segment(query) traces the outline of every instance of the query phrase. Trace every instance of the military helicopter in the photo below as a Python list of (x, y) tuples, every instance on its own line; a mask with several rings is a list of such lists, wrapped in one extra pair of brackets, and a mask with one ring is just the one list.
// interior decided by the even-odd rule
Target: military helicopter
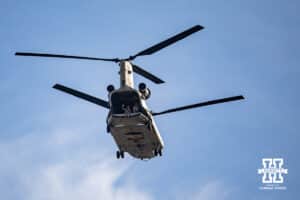
[(126, 152), (135, 158), (142, 159), (150, 159), (157, 156), (162, 156), (162, 152), (164, 144), (158, 129), (155, 123), (154, 116), (205, 106), (245, 99), (242, 95), (213, 100), (169, 109), (159, 112), (154, 112), (149, 109), (146, 104), (146, 100), (151, 96), (151, 92), (145, 83), (140, 83), (137, 89), (134, 88), (133, 74), (136, 73), (157, 84), (162, 84), (164, 81), (140, 67), (131, 62), (136, 58), (142, 56), (150, 55), (176, 42), (185, 38), (190, 35), (203, 29), (204, 27), (200, 25), (196, 25), (188, 29), (146, 49), (126, 58), (102, 58), (66, 55), (40, 53), (22, 52), (16, 52), (15, 55), (20, 56), (33, 56), (44, 57), (61, 58), (80, 59), (102, 61), (106, 61), (118, 63), (120, 69), (119, 73), (120, 77), (120, 88), (116, 89), (113, 85), (107, 85), (108, 97), (108, 101), (92, 96), (65, 86), (60, 84), (55, 84), (53, 88), (77, 97), (103, 107), (109, 110), (107, 118), (107, 132), (111, 134), (118, 148), (116, 152), (116, 158), (124, 158), (124, 153)]

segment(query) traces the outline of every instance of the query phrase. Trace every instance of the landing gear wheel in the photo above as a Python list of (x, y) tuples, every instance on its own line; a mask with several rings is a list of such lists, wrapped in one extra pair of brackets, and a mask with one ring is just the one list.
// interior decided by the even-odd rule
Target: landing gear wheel
[(154, 156), (157, 156), (158, 154), (158, 152), (155, 148), (154, 152)]
[(123, 160), (124, 157), (124, 151), (120, 151), (120, 155)]
[(111, 132), (110, 131), (110, 127), (108, 125), (106, 129), (107, 133)]
[(160, 148), (158, 151), (159, 156), (162, 156), (162, 150)]
[(116, 151), (116, 155), (117, 159), (119, 159), (121, 155), (120, 152), (121, 151)]

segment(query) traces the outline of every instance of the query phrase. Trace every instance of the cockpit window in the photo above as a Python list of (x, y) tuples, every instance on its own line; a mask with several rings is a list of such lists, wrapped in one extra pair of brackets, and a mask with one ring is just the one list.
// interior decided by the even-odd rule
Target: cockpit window
[(141, 105), (139, 95), (136, 91), (126, 91), (124, 92), (119, 92), (113, 93), (111, 97), (112, 109), (112, 113), (115, 114), (123, 114), (136, 113), (141, 111)]

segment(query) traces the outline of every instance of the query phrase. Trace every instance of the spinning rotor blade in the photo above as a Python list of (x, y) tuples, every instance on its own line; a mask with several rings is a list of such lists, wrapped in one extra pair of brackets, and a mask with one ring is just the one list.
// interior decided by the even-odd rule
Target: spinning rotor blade
[(150, 55), (174, 43), (185, 38), (186, 37), (198, 31), (203, 29), (205, 27), (198, 25), (196, 25), (180, 33), (161, 42), (146, 49), (142, 51), (141, 51), (133, 56), (128, 57), (127, 59), (111, 58), (99, 58), (95, 57), (75, 56), (71, 55), (51, 54), (42, 53), (22, 52), (16, 52), (15, 55), (18, 56), (30, 56), (45, 57), (66, 58), (75, 59), (96, 60), (104, 61), (119, 62), (122, 60), (133, 60), (137, 57), (139, 56)]
[[(205, 27), (198, 25), (196, 25), (178, 34), (148, 48), (134, 55), (124, 59), (114, 58), (100, 58), (94, 57), (76, 56), (72, 55), (52, 54), (44, 53), (22, 52), (16, 52), (15, 55), (18, 56), (29, 56), (42, 57), (61, 58), (78, 59), (89, 60), (108, 61), (113, 62), (130, 61), (135, 59), (136, 57), (141, 56), (150, 55), (178, 41), (183, 39), (196, 32), (203, 29)], [(146, 78), (158, 84), (164, 83), (164, 81), (150, 73), (138, 66), (133, 64), (133, 71)]]
[(152, 112), (153, 116), (158, 115), (174, 112), (175, 112), (183, 110), (190, 109), (198, 107), (206, 106), (216, 104), (223, 103), (231, 101), (241, 100), (245, 98), (244, 97), (240, 95), (241, 96), (236, 96), (230, 97), (219, 99), (203, 102), (195, 104), (193, 104), (185, 106), (175, 108), (166, 110), (161, 112), (153, 113)]
[(109, 109), (110, 107), (108, 102), (98, 98), (92, 96), (75, 90), (59, 84), (55, 84), (53, 87), (53, 88), (72, 95), (85, 100), (98, 105)]
[(198, 31), (203, 29), (205, 27), (198, 25), (196, 25), (178, 34), (163, 41), (144, 50), (131, 57), (131, 59), (133, 59), (139, 56), (150, 55), (172, 44)]
[(152, 74), (146, 71), (140, 67), (134, 64), (133, 65), (132, 63), (133, 71), (146, 78), (152, 81), (157, 84), (161, 84), (165, 82), (164, 81)]
[(15, 55), (18, 56), (30, 56), (43, 57), (47, 57), (64, 58), (79, 59), (92, 60), (109, 61), (114, 62), (118, 62), (121, 61), (117, 58), (111, 58), (113, 59), (107, 58), (98, 58), (92, 57), (76, 56), (68, 55), (52, 54), (39, 53), (23, 52), (16, 52)]

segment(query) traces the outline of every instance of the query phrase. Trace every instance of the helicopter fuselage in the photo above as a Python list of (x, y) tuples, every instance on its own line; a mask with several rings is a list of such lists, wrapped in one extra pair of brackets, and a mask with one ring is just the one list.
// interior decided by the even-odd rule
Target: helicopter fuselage
[(154, 120), (151, 113), (147, 107), (146, 101), (143, 97), (143, 94), (138, 90), (134, 89), (133, 85), (132, 68), (130, 63), (126, 61), (120, 63), (120, 78), (121, 86), (120, 88), (109, 93), (110, 110), (107, 119), (107, 129), (113, 137), (121, 153), (127, 152), (134, 157), (144, 159), (149, 159), (161, 153), (163, 146), (163, 142)]
[[(154, 120), (151, 114), (143, 104), (144, 103), (139, 103), (133, 98), (131, 99), (126, 99), (129, 101), (113, 102), (112, 110), (110, 110), (107, 120), (107, 126), (109, 131), (113, 137), (118, 147), (120, 152), (126, 152), (134, 157), (144, 159), (151, 158), (157, 155), (162, 150), (163, 146), (163, 142)], [(115, 91), (111, 96), (126, 94), (138, 94), (138, 91), (131, 90), (123, 91)], [(120, 106), (121, 107), (115, 107), (113, 106)], [(130, 97), (131, 95), (127, 96)]]

